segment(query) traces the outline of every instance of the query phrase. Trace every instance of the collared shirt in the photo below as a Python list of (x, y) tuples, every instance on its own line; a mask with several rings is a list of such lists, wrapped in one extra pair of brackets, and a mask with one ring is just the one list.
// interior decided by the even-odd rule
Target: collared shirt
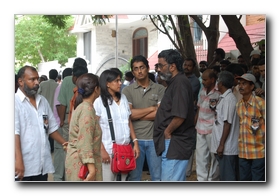
[[(265, 156), (265, 100), (260, 97), (256, 96), (252, 94), (246, 103), (242, 98), (236, 105), (237, 109), (237, 113), (239, 117), (240, 126), (239, 133), (239, 157), (242, 158), (251, 159), (264, 158)], [(251, 129), (252, 122), (250, 121), (255, 117), (259, 119), (259, 128), (255, 136)]]
[(229, 89), (221, 95), (218, 103), (216, 109), (217, 114), (216, 119), (216, 121), (213, 126), (212, 134), (211, 147), (210, 151), (213, 153), (217, 153), (217, 148), (219, 147), (220, 141), (221, 140), (224, 129), (224, 122), (227, 121), (230, 125), (231, 123), (229, 134), (224, 145), (224, 149), (223, 154), (226, 155), (238, 155), (238, 142), (239, 128), (239, 124), (238, 117), (236, 111), (236, 105), (237, 101), (235, 96), (233, 94), (231, 89)]
[[(28, 97), (27, 98), (19, 88), (15, 96), (15, 135), (20, 135), (21, 147), (22, 155), (25, 169), (24, 176), (33, 176), (50, 173), (54, 173), (54, 167), (53, 167), (49, 141), (48, 140), (48, 135), (56, 131), (59, 127), (55, 119), (51, 108), (46, 98), (41, 95), (36, 94), (36, 103), (37, 109), (31, 104)], [(48, 123), (49, 127), (47, 133), (44, 128), (43, 114), (48, 116)]]
[(183, 123), (175, 130), (171, 133), (171, 137), (169, 149), (167, 151), (167, 158), (170, 159), (188, 160), (191, 156), (194, 146), (195, 138), (194, 140), (195, 135), (194, 116), (193, 94), (190, 82), (187, 78), (184, 73), (178, 73), (169, 81), (160, 105), (157, 111), (156, 116), (154, 122), (154, 131), (153, 138), (157, 155), (160, 156), (165, 149), (165, 140), (164, 131), (168, 126), (175, 116), (184, 119)]
[(78, 96), (78, 88), (76, 85), (75, 88), (73, 90), (73, 94), (74, 94), (71, 99), (70, 102), (69, 112), (68, 119), (68, 123), (70, 124), (71, 117), (74, 110), (75, 101), (77, 96)]
[[(137, 81), (123, 89), (122, 93), (125, 94), (128, 100), (129, 104), (131, 104), (133, 109), (134, 108), (146, 108), (152, 106), (157, 106), (160, 102), (164, 94), (165, 88), (165, 87), (159, 84), (154, 83), (151, 79), (149, 85), (145, 90), (142, 86), (138, 85)], [(154, 121), (152, 120), (135, 120), (137, 121), (132, 121), (135, 133), (137, 138), (140, 139), (153, 139), (153, 133), (154, 125), (153, 127)]]
[(199, 108), (199, 112), (197, 121), (196, 126), (197, 133), (202, 134), (211, 134), (212, 132), (213, 125), (215, 121), (215, 113), (210, 107), (210, 99), (214, 99), (218, 100), (221, 93), (217, 90), (217, 84), (207, 95), (207, 90), (204, 86), (201, 90), (197, 105)]
[[(109, 105), (111, 115), (113, 122), (114, 131), (115, 135), (115, 139), (117, 144), (128, 144), (130, 141), (130, 135), (129, 118), (131, 114), (130, 108), (126, 97), (124, 94), (121, 94), (120, 104), (118, 105), (114, 100), (111, 105)], [(112, 154), (112, 141), (110, 129), (108, 119), (106, 108), (104, 106), (100, 95), (94, 102), (94, 108), (96, 112), (96, 115), (100, 117), (99, 121), (101, 129), (102, 129), (102, 142), (104, 146), (104, 147), (109, 154)], [(108, 103), (109, 104), (109, 100)]]

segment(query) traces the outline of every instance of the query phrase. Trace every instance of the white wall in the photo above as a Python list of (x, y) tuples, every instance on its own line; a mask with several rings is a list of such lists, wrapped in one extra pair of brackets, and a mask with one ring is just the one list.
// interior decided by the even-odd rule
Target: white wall
[(38, 72), (39, 76), (44, 75), (46, 75), (49, 79), (49, 71), (52, 69), (56, 69), (58, 72), (61, 71), (60, 65), (57, 60), (56, 61), (52, 61), (38, 64)]

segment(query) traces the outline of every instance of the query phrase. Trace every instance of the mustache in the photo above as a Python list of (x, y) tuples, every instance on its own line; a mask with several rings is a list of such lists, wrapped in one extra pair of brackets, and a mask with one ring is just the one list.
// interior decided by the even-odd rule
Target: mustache
[(39, 85), (36, 85), (36, 86), (32, 88), (32, 90), (36, 90), (36, 92), (39, 88)]

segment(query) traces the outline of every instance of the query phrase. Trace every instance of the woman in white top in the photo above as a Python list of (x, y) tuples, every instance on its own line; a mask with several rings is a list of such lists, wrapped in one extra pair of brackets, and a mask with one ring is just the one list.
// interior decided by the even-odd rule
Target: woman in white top
[[(96, 114), (99, 118), (100, 125), (102, 130), (102, 143), (101, 147), (102, 167), (103, 181), (116, 181), (116, 175), (111, 171), (112, 149), (112, 144), (113, 146), (107, 115), (106, 106), (109, 105), (110, 110), (113, 122), (116, 144), (128, 144), (132, 141), (134, 141), (134, 145), (133, 149), (135, 154), (136, 159), (140, 154), (138, 143), (130, 117), (131, 113), (127, 99), (125, 95), (120, 93), (121, 85), (121, 78), (120, 73), (110, 70), (106, 70), (101, 73), (99, 81), (101, 92), (99, 97), (95, 100), (94, 105), (95, 110)], [(122, 174), (121, 178), (123, 182), (128, 175)]]

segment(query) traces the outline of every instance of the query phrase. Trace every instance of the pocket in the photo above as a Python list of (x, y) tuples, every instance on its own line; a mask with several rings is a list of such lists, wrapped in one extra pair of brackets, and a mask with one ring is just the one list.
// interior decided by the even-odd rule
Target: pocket
[(152, 105), (157, 105), (158, 101), (158, 95), (156, 94), (151, 94), (151, 96), (149, 96), (148, 101), (149, 99), (149, 104)]

